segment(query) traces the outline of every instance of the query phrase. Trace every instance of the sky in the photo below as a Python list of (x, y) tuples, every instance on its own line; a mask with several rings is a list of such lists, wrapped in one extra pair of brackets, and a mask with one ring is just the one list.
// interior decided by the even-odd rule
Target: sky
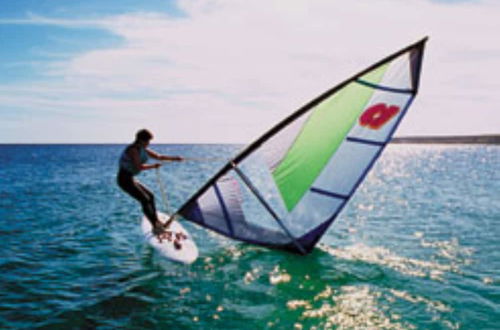
[(249, 143), (291, 113), (323, 92), (397, 50), (428, 36), (419, 94), (397, 131), (396, 136), (500, 134), (500, 38), (500, 0), (356, 0), (106, 0), (67, 1), (55, 0), (0, 0), (0, 143), (123, 143), (131, 141), (139, 128), (148, 128), (155, 133), (155, 143)]

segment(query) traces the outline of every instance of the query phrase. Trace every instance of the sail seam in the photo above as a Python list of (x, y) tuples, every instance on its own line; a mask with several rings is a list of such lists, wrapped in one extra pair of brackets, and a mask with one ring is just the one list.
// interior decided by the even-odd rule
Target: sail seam
[(372, 140), (358, 138), (352, 137), (347, 137), (346, 140), (351, 142), (377, 146), (383, 146), (388, 142), (383, 142)]
[(347, 195), (340, 194), (322, 189), (314, 187), (312, 187), (310, 188), (311, 192), (317, 193), (323, 195), (324, 195), (335, 198), (345, 200), (349, 198), (349, 196)]
[(402, 89), (389, 87), (372, 83), (360, 79), (356, 79), (355, 81), (360, 84), (369, 87), (376, 89), (395, 93), (406, 94), (414, 94), (413, 90), (409, 89)]
[(217, 198), (218, 199), (225, 218), (228, 229), (231, 235), (234, 236), (234, 233), (230, 217), (226, 206), (219, 188), (218, 187), (217, 183), (216, 183), (213, 185)]

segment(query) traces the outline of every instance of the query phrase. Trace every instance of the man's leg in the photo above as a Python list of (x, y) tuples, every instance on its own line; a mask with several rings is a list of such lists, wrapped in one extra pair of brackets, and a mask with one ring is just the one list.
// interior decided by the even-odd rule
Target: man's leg
[(135, 185), (140, 192), (143, 197), (140, 201), (143, 209), (143, 211), (146, 216), (150, 221), (153, 226), (154, 227), (158, 226), (159, 222), (156, 209), (154, 194), (142, 184), (136, 181), (135, 180)]
[(157, 217), (156, 210), (154, 203), (154, 197), (152, 193), (144, 187), (131, 177), (123, 177), (119, 177), (118, 183), (120, 187), (132, 197), (140, 202), (144, 214), (151, 223), (153, 227), (157, 227), (159, 222)]

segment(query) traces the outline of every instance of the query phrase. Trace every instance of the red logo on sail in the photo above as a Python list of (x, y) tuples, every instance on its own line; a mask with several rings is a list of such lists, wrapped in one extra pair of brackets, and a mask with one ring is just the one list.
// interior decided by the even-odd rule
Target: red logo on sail
[(362, 126), (367, 126), (368, 128), (376, 130), (379, 129), (389, 121), (393, 117), (398, 113), (400, 109), (399, 106), (393, 105), (389, 105), (382, 103), (378, 103), (366, 109), (359, 119), (359, 124)]

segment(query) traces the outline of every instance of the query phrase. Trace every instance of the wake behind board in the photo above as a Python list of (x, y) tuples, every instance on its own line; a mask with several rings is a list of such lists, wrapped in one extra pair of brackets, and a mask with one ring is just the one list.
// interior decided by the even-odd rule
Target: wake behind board
[[(186, 238), (179, 240), (181, 247), (180, 249), (176, 249), (174, 245), (174, 237), (170, 240), (163, 238), (161, 244), (157, 236), (152, 233), (152, 226), (149, 220), (144, 216), (142, 219), (141, 227), (144, 238), (148, 244), (160, 253), (164, 257), (177, 262), (188, 264), (190, 264), (196, 260), (198, 256), (198, 250), (196, 245), (191, 236), (183, 227), (179, 222), (175, 220), (172, 222), (167, 230), (173, 232), (173, 234), (182, 233)], [(160, 221), (164, 223), (168, 220), (169, 216), (159, 212), (158, 215)]]

